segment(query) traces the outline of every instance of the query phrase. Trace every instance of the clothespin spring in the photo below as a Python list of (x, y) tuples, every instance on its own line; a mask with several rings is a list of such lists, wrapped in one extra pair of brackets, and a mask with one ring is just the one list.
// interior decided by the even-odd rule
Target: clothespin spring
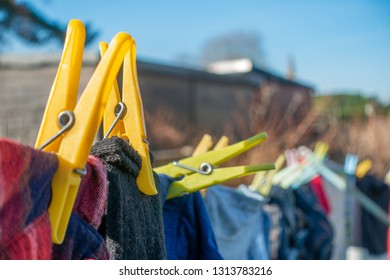
[(209, 163), (205, 162), (200, 165), (200, 169), (197, 169), (187, 165), (182, 164), (177, 161), (173, 161), (172, 164), (178, 167), (180, 167), (184, 169), (190, 170), (192, 171), (203, 175), (207, 175), (211, 174), (214, 169), (214, 167)]
[[(47, 141), (37, 149), (42, 150), (57, 139), (59, 137), (67, 131), (72, 128), (75, 122), (75, 117), (73, 112), (68, 110), (61, 112), (58, 117), (58, 125), (59, 125), (61, 129), (53, 136)], [(85, 167), (81, 169), (79, 168), (74, 169), (73, 171), (77, 174), (84, 176), (87, 174), (87, 170)]]
[[(127, 107), (123, 102), (119, 102), (115, 108), (114, 110), (115, 112), (116, 118), (108, 130), (106, 134), (103, 139), (109, 138), (108, 137), (119, 121), (119, 120), (123, 119), (127, 112)], [(142, 142), (146, 143), (147, 145), (151, 145), (150, 144), (146, 138), (142, 138)]]
[(119, 102), (115, 108), (115, 112), (116, 118), (115, 120), (107, 132), (103, 139), (106, 139), (110, 134), (118, 122), (120, 120), (124, 117), (127, 111), (127, 107), (126, 106), (123, 102)]
[(58, 125), (59, 125), (61, 129), (53, 136), (47, 141), (37, 149), (42, 150), (54, 141), (64, 133), (73, 127), (73, 126), (75, 122), (75, 117), (73, 112), (71, 111), (66, 110), (66, 111), (61, 112), (58, 117)]

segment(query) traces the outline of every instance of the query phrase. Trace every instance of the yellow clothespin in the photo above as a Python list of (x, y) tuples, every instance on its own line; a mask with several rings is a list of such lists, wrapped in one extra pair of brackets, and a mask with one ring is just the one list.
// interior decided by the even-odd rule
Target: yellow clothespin
[(197, 146), (192, 154), (192, 156), (196, 156), (204, 153), (210, 150), (213, 144), (212, 137), (208, 134), (204, 134), (201, 140)]
[(214, 146), (213, 150), (219, 150), (223, 148), (228, 146), (229, 142), (229, 138), (227, 136), (223, 135), (219, 140), (215, 146)]
[[(214, 147), (213, 150), (219, 150), (225, 147), (227, 147), (229, 142), (229, 138), (226, 136), (222, 136)], [(200, 190), (203, 197), (205, 197), (207, 190), (205, 187), (204, 189)], [(208, 151), (209, 149), (208, 150), (204, 152), (204, 153)]]
[[(211, 136), (207, 134), (205, 134), (195, 149), (192, 155), (193, 156), (195, 156), (203, 154), (207, 152), (211, 149), (213, 145), (213, 141)], [(213, 150), (218, 150), (224, 147), (228, 146), (229, 138), (225, 136), (222, 136), (214, 147)]]
[[(65, 131), (71, 127), (63, 126), (62, 123), (67, 124), (66, 120), (69, 118), (68, 113), (74, 110), (77, 100), (78, 90), (83, 54), (85, 38), (85, 28), (82, 22), (78, 20), (71, 20), (68, 25), (63, 51), (60, 63), (49, 97), (42, 121), (35, 144), (35, 148), (43, 149), (45, 151), (57, 152), (61, 141), (60, 135)], [(60, 117), (59, 113), (63, 113)], [(49, 141), (51, 139), (55, 140)]]
[(249, 187), (252, 190), (257, 191), (264, 196), (268, 196), (273, 184), (272, 183), (272, 177), (284, 166), (286, 159), (285, 157), (282, 153), (277, 159), (274, 164), (275, 164), (275, 169), (268, 171), (255, 173), (257, 174)]
[[(109, 48), (97, 67), (76, 106), (76, 100), (68, 101), (66, 109), (58, 104), (61, 100), (66, 100), (65, 95), (70, 94), (70, 100), (76, 96), (74, 92), (70, 90), (63, 90), (62, 85), (71, 85), (74, 77), (78, 85), (78, 77), (70, 62), (73, 61), (76, 66), (81, 65), (81, 59), (79, 55), (80, 47), (85, 35), (84, 27), (81, 21), (72, 20), (69, 25), (64, 51), (55, 82), (51, 92), (42, 123), (36, 145), (44, 150), (56, 153), (58, 158), (59, 165), (52, 181), (52, 199), (49, 208), (49, 214), (52, 231), (52, 239), (54, 243), (62, 244), (81, 179), (81, 176), (85, 174), (85, 167), (93, 142), (101, 121), (109, 93), (126, 53), (131, 46), (132, 39), (130, 35), (123, 33), (117, 34), (112, 41)], [(60, 128), (54, 127), (48, 119), (58, 119)], [(73, 51), (69, 46), (70, 41), (77, 48)], [(77, 88), (73, 84), (72, 90)], [(77, 36), (73, 32), (77, 30)]]
[(302, 146), (298, 148), (298, 152), (301, 156), (305, 157), (305, 161), (296, 163), (288, 166), (275, 174), (272, 179), (273, 183), (285, 188), (291, 187), (291, 184), (297, 181), (309, 170), (314, 170), (318, 169), (319, 164), (324, 160), (329, 149), (329, 145), (323, 142), (317, 142), (314, 153), (312, 152), (306, 147)]
[[(148, 144), (141, 96), (138, 84), (138, 80), (136, 68), (136, 49), (135, 42), (133, 39), (124, 61), (123, 74), (122, 103), (121, 101), (118, 86), (116, 82), (114, 82), (104, 115), (103, 130), (106, 137), (116, 135), (129, 141), (132, 146), (138, 153), (142, 159), (142, 166), (137, 180), (137, 184), (140, 191), (148, 195), (152, 195), (157, 194), (157, 189), (155, 185)], [(107, 43), (103, 42), (100, 44), (101, 54), (103, 55), (108, 47)]]
[(319, 160), (323, 160), (328, 152), (329, 150), (329, 145), (327, 143), (320, 141), (318, 141), (315, 146), (314, 153)]
[[(130, 140), (126, 138), (125, 128), (123, 118), (127, 110), (126, 106), (121, 100), (120, 92), (119, 90), (118, 83), (114, 82), (113, 86), (109, 95), (103, 117), (103, 132), (104, 138), (115, 136), (119, 137), (128, 141)], [(108, 44), (105, 42), (100, 42), (99, 46), (101, 57), (103, 57), (108, 48)]]
[(173, 182), (169, 188), (167, 199), (169, 199), (180, 196), (184, 194), (194, 192), (209, 186), (256, 172), (264, 170), (270, 170), (275, 168), (274, 164), (269, 164), (233, 167), (221, 168), (217, 168), (220, 164), (246, 151), (263, 142), (267, 137), (266, 133), (260, 133), (248, 139), (226, 147), (219, 150), (214, 150), (201, 155), (187, 158), (153, 169), (160, 174), (165, 174), (174, 178), (180, 178), (184, 176), (181, 180)]
[(373, 165), (372, 161), (369, 159), (365, 159), (357, 165), (355, 175), (356, 173), (356, 177), (361, 178), (363, 178), (368, 172), (372, 167)]

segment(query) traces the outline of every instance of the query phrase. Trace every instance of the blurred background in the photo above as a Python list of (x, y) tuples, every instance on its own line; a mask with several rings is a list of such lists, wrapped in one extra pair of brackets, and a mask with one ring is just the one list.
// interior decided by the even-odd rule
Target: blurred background
[[(390, 0), (331, 0), (323, 1), (293, 0), (218, 0), (208, 1), (168, 0), (118, 1), (0, 0), (0, 137), (10, 138), (28, 145), (34, 145), (50, 91), (59, 65), (67, 24), (72, 19), (80, 19), (87, 27), (87, 36), (79, 92), (82, 92), (100, 60), (98, 45), (102, 41), (109, 42), (119, 31), (131, 34), (137, 43), (137, 69), (150, 147), (154, 157), (154, 166), (190, 156), (203, 136), (208, 133), (215, 143), (223, 136), (228, 136), (230, 145), (264, 131), (268, 133), (268, 139), (261, 145), (228, 162), (227, 165), (243, 165), (275, 162), (278, 157), (289, 149), (305, 146), (314, 149), (319, 141), (329, 144), (328, 160), (338, 166), (338, 174), (347, 175), (348, 191), (354, 190), (354, 171), (349, 174), (342, 167), (352, 153), (361, 161), (370, 159), (372, 164), (366, 189), (359, 189), (376, 203), (360, 198), (359, 202), (369, 210), (367, 221), (361, 222), (359, 211), (350, 200), (358, 196), (332, 186), (328, 192), (331, 210), (324, 206), (335, 232), (333, 259), (390, 259), (389, 187), (382, 181), (390, 181), (390, 150), (388, 146), (390, 137)], [(230, 187), (255, 182), (253, 175), (226, 182)], [(368, 242), (367, 251), (360, 251), (360, 241), (349, 241), (352, 233)], [(314, 233), (321, 229), (321, 221), (314, 216), (307, 224), (314, 228)], [(358, 246), (358, 250), (347, 253), (350, 244)], [(377, 187), (369, 180), (380, 181)], [(313, 242), (322, 240), (314, 235)]]
[(330, 157), (342, 163), (347, 153), (357, 154), (360, 159), (371, 159), (374, 163), (372, 171), (383, 178), (390, 169), (390, 152), (387, 146), (390, 133), (390, 1), (382, 0), (311, 1), (307, 0), (241, 1), (236, 0), (194, 1), (82, 1), (36, 0), (32, 1), (0, 0), (0, 136), (15, 139), (30, 145), (34, 143), (60, 58), (67, 24), (73, 17), (81, 20), (87, 25), (87, 39), (80, 87), (82, 91), (99, 60), (98, 45), (100, 41), (110, 41), (117, 32), (124, 31), (132, 35), (137, 43), (139, 83), (143, 100), (149, 141), (156, 158), (156, 165), (173, 159), (188, 156), (204, 134), (209, 133), (216, 142), (222, 135), (228, 136), (231, 144), (265, 130), (269, 136), (265, 143), (238, 161), (247, 162), (273, 162), (283, 150), (303, 145), (312, 147), (320, 140), (330, 144)]

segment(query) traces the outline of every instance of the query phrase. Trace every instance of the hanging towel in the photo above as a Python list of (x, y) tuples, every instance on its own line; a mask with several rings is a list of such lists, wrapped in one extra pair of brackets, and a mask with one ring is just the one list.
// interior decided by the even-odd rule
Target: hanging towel
[(51, 229), (47, 209), (50, 202), (51, 194), (51, 180), (58, 166), (57, 157), (52, 154), (43, 152), (7, 139), (0, 139), (0, 259), (51, 259)]
[(234, 188), (218, 185), (210, 188), (207, 192), (205, 199), (206, 208), (208, 212), (215, 235), (219, 249), (223, 258), (233, 260), (241, 260), (268, 259), (268, 253), (263, 234), (264, 234), (263, 222), (262, 199), (250, 196), (243, 193)]
[[(195, 192), (190, 194), (164, 201), (163, 213), (164, 230), (167, 254), (167, 259), (172, 260), (221, 260), (222, 256), (219, 252), (208, 214), (207, 214), (203, 199), (199, 192)], [(164, 193), (165, 198), (170, 184), (175, 180), (170, 177), (162, 174), (158, 176), (161, 189)]]
[(140, 192), (137, 186), (136, 182), (141, 166), (142, 162), (141, 158), (131, 145), (120, 138), (116, 137), (112, 137), (101, 141), (95, 144), (92, 149), (91, 154), (102, 160), (106, 167), (108, 182), (108, 199), (104, 217), (101, 225), (99, 231), (105, 239), (110, 254), (110, 258), (117, 260), (137, 259), (141, 260), (148, 259), (166, 259), (162, 214), (162, 200), (161, 191), (156, 195), (146, 195)]
[(54, 244), (53, 247), (52, 259), (62, 260), (69, 259), (77, 260), (84, 259), (88, 259), (105, 260), (109, 259), (109, 253), (105, 244), (104, 240), (97, 230), (101, 223), (107, 199), (107, 176), (104, 165), (99, 159), (89, 155), (87, 166), (87, 174), (82, 178), (73, 209), (65, 237), (64, 241), (61, 245)]

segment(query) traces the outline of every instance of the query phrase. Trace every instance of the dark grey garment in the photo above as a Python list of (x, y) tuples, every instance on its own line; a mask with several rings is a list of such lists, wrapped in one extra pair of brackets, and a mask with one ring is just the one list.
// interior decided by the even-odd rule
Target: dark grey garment
[[(162, 215), (162, 202), (161, 191), (156, 195), (151, 196), (141, 193), (137, 187), (136, 180), (139, 174), (142, 162), (140, 157), (133, 147), (118, 137), (111, 137), (113, 138), (103, 140), (95, 144), (92, 149), (91, 154), (102, 160), (106, 166), (109, 184), (106, 211), (99, 231), (105, 238), (111, 259), (120, 260), (125, 260), (136, 259), (140, 260), (155, 259), (166, 259), (166, 255), (164, 235)], [(155, 180), (158, 180), (158, 176), (155, 176)], [(157, 187), (160, 185), (156, 182)]]
[[(367, 249), (370, 254), (381, 255), (387, 252), (387, 240), (388, 228), (386, 224), (372, 214), (359, 203), (360, 211), (360, 241), (352, 245), (363, 247)], [(389, 206), (389, 186), (382, 180), (372, 175), (367, 175), (356, 181), (356, 188), (359, 190), (370, 199), (385, 212), (387, 213)]]

